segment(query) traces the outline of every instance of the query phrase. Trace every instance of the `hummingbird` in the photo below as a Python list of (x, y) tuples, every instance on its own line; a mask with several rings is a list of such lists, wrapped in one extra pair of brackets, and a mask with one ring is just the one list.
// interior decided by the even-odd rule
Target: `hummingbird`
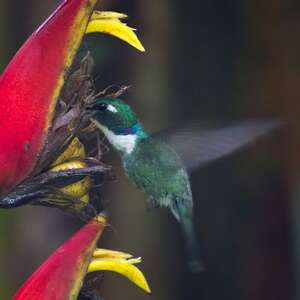
[[(125, 173), (138, 189), (142, 190), (147, 196), (147, 204), (151, 207), (165, 207), (170, 209), (173, 215), (180, 224), (184, 238), (189, 270), (193, 272), (199, 272), (206, 269), (199, 258), (199, 247), (193, 225), (193, 198), (189, 175), (189, 171), (229, 154), (240, 148), (260, 136), (279, 126), (280, 122), (273, 120), (254, 120), (246, 121), (230, 127), (218, 129), (208, 129), (193, 135), (187, 130), (182, 130), (168, 139), (163, 139), (160, 133), (149, 134), (144, 127), (131, 107), (121, 99), (108, 97), (95, 99), (93, 103), (88, 106), (91, 121), (102, 131), (110, 143), (119, 152)], [(191, 157), (184, 148), (191, 142), (192, 146), (192, 159), (194, 163), (189, 162)], [(179, 143), (182, 148), (179, 152), (174, 145)], [(190, 157), (185, 164), (184, 156)], [(186, 155), (180, 156), (180, 151)]]

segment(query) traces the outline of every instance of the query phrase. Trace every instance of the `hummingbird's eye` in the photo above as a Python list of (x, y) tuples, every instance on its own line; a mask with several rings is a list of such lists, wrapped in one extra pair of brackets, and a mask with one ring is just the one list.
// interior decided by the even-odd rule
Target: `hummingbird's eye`
[(94, 106), (95, 110), (99, 110), (102, 111), (106, 110), (108, 106), (107, 103), (102, 102), (102, 103), (97, 104)]

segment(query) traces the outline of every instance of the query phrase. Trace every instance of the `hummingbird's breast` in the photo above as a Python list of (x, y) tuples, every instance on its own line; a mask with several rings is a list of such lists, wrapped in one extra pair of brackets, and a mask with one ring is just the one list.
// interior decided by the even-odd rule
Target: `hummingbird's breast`
[(150, 137), (149, 138), (142, 140), (135, 148), (131, 154), (123, 157), (123, 163), (126, 174), (137, 187), (143, 191), (150, 197), (156, 201), (159, 206), (170, 206), (174, 199), (185, 199), (192, 204), (192, 195), (188, 175), (180, 159), (175, 151), (167, 144)]

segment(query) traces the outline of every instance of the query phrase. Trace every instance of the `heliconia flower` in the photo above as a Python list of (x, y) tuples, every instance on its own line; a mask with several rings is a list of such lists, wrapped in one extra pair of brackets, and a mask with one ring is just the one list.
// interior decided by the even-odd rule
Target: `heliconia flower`
[(39, 267), (23, 285), (12, 299), (17, 300), (76, 300), (82, 285), (85, 275), (90, 272), (106, 271), (108, 270), (116, 272), (126, 277), (149, 294), (150, 289), (142, 272), (133, 265), (141, 261), (138, 259), (134, 259), (128, 254), (116, 251), (101, 249), (96, 249), (96, 244), (103, 230), (105, 223), (105, 218), (100, 215), (98, 219), (94, 219), (87, 224), (60, 247)]
[(97, 0), (65, 0), (56, 10), (28, 39), (14, 57), (3, 73), (0, 79), (0, 195), (5, 195), (32, 173), (39, 159), (43, 149), (48, 131), (51, 126), (57, 102), (75, 55), (81, 43), (83, 36), (87, 33), (101, 32), (111, 34), (124, 40), (138, 49), (145, 51), (132, 29), (120, 21), (126, 15), (110, 12), (92, 12)]

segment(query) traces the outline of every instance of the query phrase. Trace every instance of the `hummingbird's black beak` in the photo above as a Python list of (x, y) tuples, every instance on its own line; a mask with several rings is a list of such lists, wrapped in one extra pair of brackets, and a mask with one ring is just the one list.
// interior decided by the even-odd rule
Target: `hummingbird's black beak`
[(85, 106), (85, 110), (90, 112), (95, 110), (94, 104), (89, 104)]
[(95, 115), (96, 110), (95, 103), (90, 103), (88, 104), (84, 107), (85, 111), (85, 115), (89, 118), (93, 117), (94, 113)]

